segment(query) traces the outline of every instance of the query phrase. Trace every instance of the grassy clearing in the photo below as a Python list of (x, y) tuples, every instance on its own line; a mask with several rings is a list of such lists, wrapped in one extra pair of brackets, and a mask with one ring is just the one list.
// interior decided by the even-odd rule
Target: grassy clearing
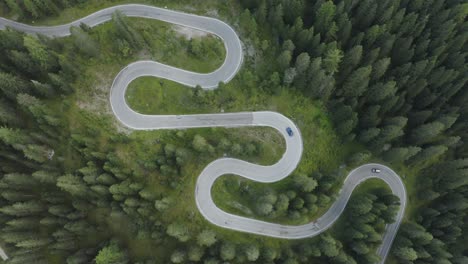
[(193, 89), (169, 80), (161, 79), (155, 80), (155, 78), (147, 77), (142, 77), (132, 81), (127, 89), (125, 97), (128, 104), (133, 110), (143, 114), (173, 114), (200, 113), (209, 112), (209, 109), (204, 109), (198, 106), (190, 99), (193, 94)]
[[(133, 18), (128, 18), (129, 23), (142, 37), (146, 44), (143, 50), (137, 53), (122, 54), (115, 47), (115, 36), (113, 36), (115, 29), (112, 23), (109, 22), (93, 28), (92, 33), (97, 40), (100, 52), (100, 56), (91, 60), (90, 63), (97, 64), (104, 62), (118, 62), (133, 61), (139, 59), (149, 59), (180, 68), (202, 73), (210, 72), (215, 70), (224, 63), (225, 54), (224, 43), (217, 37), (210, 34), (202, 36), (197, 36), (192, 39), (188, 39), (187, 36), (177, 32), (172, 24), (156, 20), (141, 18)], [(197, 52), (193, 51), (194, 42), (199, 45)]]
[[(129, 106), (136, 111), (146, 114), (184, 114), (207, 113), (265, 110), (277, 111), (292, 118), (300, 129), (304, 142), (303, 158), (300, 163), (297, 171), (309, 174), (317, 169), (328, 170), (338, 167), (344, 156), (339, 150), (338, 139), (321, 105), (292, 92), (284, 91), (277, 95), (271, 95), (260, 91), (254, 94), (245, 93), (236, 80), (213, 91), (204, 91), (187, 88), (173, 82), (151, 77), (143, 77), (132, 82), (127, 90), (126, 97)], [(221, 208), (226, 211), (269, 221), (293, 224), (298, 224), (310, 221), (316, 214), (294, 220), (284, 217), (272, 219), (249, 214), (245, 211), (253, 211), (253, 204), (241, 193), (232, 190), (232, 185), (244, 181), (241, 177), (231, 175), (219, 178), (213, 187), (212, 192), (215, 203)], [(271, 140), (280, 137), (272, 128), (257, 136), (256, 140), (263, 140), (262, 149), (267, 149), (256, 158), (248, 157), (248, 161), (259, 161), (263, 164), (274, 164), (281, 156), (283, 152), (282, 140)], [(290, 183), (290, 179), (286, 178), (285, 180), (271, 184), (264, 184), (256, 183), (257, 188), (262, 189), (266, 187), (277, 190), (285, 189)], [(241, 135), (236, 139), (240, 142), (247, 140), (241, 131), (255, 133), (253, 128), (243, 128), (232, 132)], [(249, 208), (243, 212), (238, 208)], [(210, 135), (211, 139), (216, 135)], [(327, 209), (323, 208), (320, 213)]]
[(180, 30), (180, 26), (175, 26), (169, 23), (151, 19), (133, 18), (129, 18), (133, 26), (142, 36), (145, 41), (148, 45), (148, 51), (151, 59), (160, 62), (165, 63), (180, 68), (196, 72), (205, 73), (212, 72), (221, 66), (224, 61), (225, 55), (225, 50), (223, 42), (217, 36), (210, 34), (196, 34), (198, 31), (193, 34), (191, 29), (187, 29), (188, 32)]
[(236, 80), (213, 91), (198, 91), (173, 82), (151, 77), (142, 77), (132, 82), (127, 90), (126, 96), (127, 102), (132, 109), (145, 114), (183, 114), (206, 113), (249, 111), (277, 111), (292, 119), (299, 126), (304, 142), (304, 149), (303, 158), (299, 166), (298, 171), (309, 173), (319, 168), (330, 169), (336, 168), (343, 156), (339, 150), (338, 139), (333, 130), (331, 122), (328, 118), (323, 106), (311, 100), (298, 95), (293, 92), (285, 91), (278, 95), (271, 95), (260, 92), (253, 94), (246, 93)]
[[(169, 186), (162, 176), (157, 171), (150, 172), (145, 175), (147, 187), (155, 192), (158, 197), (169, 197), (172, 201), (171, 209), (164, 212), (160, 217), (161, 221), (166, 225), (178, 221), (183, 221), (191, 232), (193, 241), (198, 232), (208, 226), (216, 231), (219, 237), (240, 243), (252, 243), (253, 240), (263, 245), (268, 245), (277, 248), (289, 242), (270, 238), (261, 237), (216, 227), (208, 223), (200, 214), (196, 208), (194, 197), (196, 181), (203, 168), (210, 162), (223, 155), (220, 153), (216, 153), (212, 156), (203, 156), (193, 155), (181, 172), (177, 179), (178, 185), (175, 189)], [(162, 142), (182, 145), (186, 144), (176, 135), (177, 131), (171, 130), (166, 131), (136, 131), (130, 135), (131, 141), (125, 145), (119, 146), (118, 148), (122, 155), (131, 155), (136, 158), (142, 155), (152, 155), (162, 146), (156, 142), (159, 138)], [(253, 140), (265, 133), (269, 133), (266, 128), (236, 128), (232, 129), (216, 128), (206, 128), (200, 129), (181, 130), (189, 139), (193, 134), (198, 134), (203, 136), (209, 140), (216, 138), (225, 137), (232, 141), (239, 140)], [(271, 159), (278, 159), (279, 157), (272, 153), (276, 152), (282, 155), (282, 151), (268, 149), (268, 145), (263, 145), (258, 156), (250, 157), (238, 157), (252, 162), (263, 163)], [(131, 159), (127, 167), (133, 169), (137, 169), (138, 165), (136, 161)], [(133, 254), (142, 255), (136, 250)], [(283, 145), (279, 144), (272, 147), (276, 148)], [(168, 254), (172, 250), (167, 250), (164, 254)], [(143, 254), (149, 254), (147, 251)], [(130, 241), (126, 243), (134, 243)]]
[[(146, 42), (150, 44), (144, 50), (123, 56), (114, 47), (113, 32), (115, 29), (112, 23), (107, 23), (94, 28), (91, 32), (91, 36), (96, 40), (100, 55), (96, 58), (89, 58), (79, 55), (74, 55), (74, 59), (81, 68), (82, 77), (78, 78), (74, 85), (76, 92), (76, 98), (79, 108), (86, 109), (95, 112), (109, 114), (111, 111), (108, 103), (109, 91), (113, 79), (121, 69), (130, 63), (139, 60), (146, 59), (153, 60), (189, 70), (193, 70), (203, 72), (209, 72), (219, 67), (224, 60), (224, 55), (225, 51), (222, 42), (217, 38), (208, 36), (200, 39), (202, 46), (212, 51), (201, 57), (195, 55), (190, 52), (190, 41), (186, 40), (184, 36), (180, 36), (175, 33), (169, 24), (153, 20), (136, 18), (128, 18), (142, 36), (146, 36)], [(71, 37), (61, 39), (69, 53), (77, 54), (73, 47), (74, 43)], [(218, 49), (218, 54), (213, 51)]]
[[(134, 132), (129, 135), (129, 141), (124, 144), (116, 144), (109, 139), (116, 134), (114, 122), (108, 103), (108, 92), (112, 80), (119, 71), (130, 62), (141, 59), (150, 59), (186, 69), (204, 72), (210, 71), (218, 67), (224, 57), (224, 49), (210, 57), (198, 58), (190, 54), (189, 43), (181, 36), (177, 36), (170, 26), (158, 21), (136, 18), (129, 19), (150, 45), (144, 50), (124, 57), (113, 49), (112, 24), (107, 23), (93, 29), (91, 35), (97, 39), (100, 51), (99, 58), (89, 59), (76, 55), (76, 60), (83, 69), (83, 75), (75, 84), (76, 94), (68, 98), (70, 106), (66, 114), (70, 122), (70, 130), (82, 130), (88, 125), (97, 131), (96, 137), (100, 143), (99, 149), (107, 149), (110, 145), (134, 176), (145, 180), (146, 186), (159, 196), (172, 197), (176, 202), (170, 210), (160, 216), (164, 225), (177, 221), (183, 221), (194, 234), (208, 225), (218, 233), (220, 237), (225, 237), (232, 241), (272, 246), (277, 248), (291, 242), (283, 240), (262, 237), (229, 230), (212, 226), (201, 216), (196, 208), (194, 197), (195, 182), (202, 169), (210, 162), (224, 154), (219, 152), (207, 157), (192, 156), (181, 172), (177, 188), (171, 188), (157, 171), (144, 171), (138, 162), (139, 158), (153, 155), (161, 149), (162, 145), (157, 141), (176, 144), (187, 144), (176, 137), (177, 131), (142, 131)], [(326, 170), (333, 169), (340, 165), (347, 151), (343, 151), (323, 105), (304, 97), (293, 91), (283, 91), (275, 96), (254, 87), (246, 88), (246, 85), (252, 83), (253, 74), (243, 70), (229, 83), (214, 91), (201, 91), (190, 89), (170, 81), (153, 78), (139, 78), (132, 83), (127, 91), (126, 98), (130, 106), (137, 111), (148, 114), (183, 114), (246, 111), (277, 111), (292, 119), (298, 126), (304, 139), (304, 151), (302, 159), (297, 170), (308, 174), (318, 169)], [(254, 156), (239, 155), (234, 157), (261, 164), (272, 164), (280, 158), (284, 150), (284, 141), (272, 128), (239, 128), (233, 129), (207, 128), (182, 131), (188, 134), (199, 134), (214, 142), (223, 136), (234, 142), (257, 142), (259, 147), (257, 152)], [(59, 17), (43, 20), (41, 24), (58, 24), (78, 18), (107, 6), (134, 1), (94, 1), (86, 5), (65, 10)], [(242, 193), (231, 193), (227, 179), (234, 176), (225, 176), (218, 180), (212, 190), (216, 202), (223, 210), (232, 211), (232, 206), (222, 202), (235, 201), (244, 204)], [(149, 255), (165, 259), (176, 245), (164, 245), (165, 252), (156, 252), (144, 244), (148, 241), (133, 238), (126, 232), (120, 235), (129, 247), (132, 255), (139, 256)], [(199, 5), (201, 10), (211, 10), (218, 5), (220, 15), (228, 13), (231, 2), (219, 4), (219, 1), (205, 1)], [(277, 183), (270, 184), (271, 188), (284, 188), (290, 179), (286, 179)], [(220, 46), (219, 40), (210, 37), (201, 39), (211, 45)], [(178, 4), (167, 1), (168, 8), (190, 9), (182, 4)], [(70, 169), (81, 166), (81, 161), (77, 160), (67, 165)], [(69, 153), (66, 159), (72, 159), (75, 151), (64, 148), (63, 153)], [(113, 229), (124, 230), (125, 221)], [(70, 44), (73, 40), (67, 37), (64, 42)], [(287, 221), (283, 219), (267, 219), (271, 221)], [(176, 52), (170, 50), (175, 46), (179, 47)], [(155, 1), (140, 1), (140, 3), (151, 3)], [(354, 149), (345, 145), (344, 149)], [(160, 6), (166, 2), (158, 2)]]
[[(354, 144), (340, 145), (326, 114), (323, 106), (292, 92), (283, 91), (281, 94), (272, 96), (255, 89), (248, 91), (242, 88), (247, 79), (242, 72), (232, 82), (213, 92), (199, 92), (170, 81), (151, 78), (140, 78), (131, 84), (126, 94), (127, 102), (137, 111), (148, 114), (180, 114), (243, 111), (268, 110), (277, 111), (293, 119), (300, 129), (304, 140), (304, 154), (297, 171), (308, 173), (319, 168), (326, 170), (336, 168), (348, 154), (361, 150), (362, 146)], [(115, 133), (115, 122), (109, 110), (108, 99), (108, 91), (113, 78), (124, 66), (133, 61), (141, 59), (151, 59), (185, 69), (202, 72), (208, 72), (220, 66), (224, 57), (224, 50), (220, 41), (213, 37), (203, 38), (211, 45), (221, 47), (220, 52), (214, 56), (203, 58), (198, 58), (190, 54), (189, 47), (190, 43), (173, 31), (172, 27), (162, 22), (137, 18), (129, 19), (151, 44), (147, 49), (126, 57), (117, 54), (112, 47), (112, 25), (108, 23), (93, 29), (92, 36), (97, 36), (101, 54), (100, 58), (90, 59), (76, 56), (77, 63), (83, 67), (83, 75), (75, 85), (77, 93), (63, 101), (63, 106), (68, 105), (66, 109), (58, 107), (57, 111), (65, 111), (70, 123), (69, 130), (81, 130), (86, 122), (97, 131), (101, 149), (106, 149), (111, 143), (108, 138)], [(166, 195), (177, 199), (177, 204), (169, 213), (162, 216), (165, 224), (182, 218), (193, 233), (208, 225), (221, 236), (237, 242), (254, 243), (278, 247), (289, 242), (283, 240), (261, 237), (228, 230), (210, 225), (196, 210), (193, 194), (196, 180), (202, 169), (211, 161), (221, 156), (222, 152), (203, 160), (195, 159), (191, 160), (181, 173), (180, 186), (175, 190), (164, 184), (157, 172), (142, 172), (138, 163), (132, 158), (141, 155), (150, 155), (159, 150), (161, 146), (153, 143), (157, 140), (178, 143), (173, 137), (174, 131), (141, 131), (130, 134), (130, 143), (116, 145), (116, 152), (121, 159), (127, 161), (126, 166), (146, 178), (148, 187), (159, 195)], [(201, 1), (190, 0), (184, 1), (124, 0), (91, 1), (62, 11), (60, 15), (35, 22), (36, 25), (57, 25), (79, 18), (106, 7), (127, 3), (139, 3), (152, 4), (193, 13), (225, 16), (231, 12), (232, 3), (213, 0)], [(284, 153), (281, 138), (270, 129), (256, 128), (240, 128), (238, 129), (193, 129), (190, 133), (203, 134), (209, 141), (224, 135), (233, 141), (241, 142), (247, 140), (258, 141), (261, 146), (259, 153), (253, 157), (240, 156), (239, 158), (262, 164), (272, 164)], [(217, 205), (227, 211), (242, 214), (241, 210), (232, 207), (231, 200), (252, 207), (242, 194), (230, 192), (229, 178), (240, 178), (237, 176), (227, 175), (218, 179), (213, 188), (213, 196)], [(153, 256), (158, 259), (165, 259), (176, 245), (166, 245), (155, 248), (149, 241), (132, 238), (127, 232), (120, 235), (135, 256)], [(404, 180), (409, 196), (406, 218), (412, 217), (413, 211), (422, 205), (417, 203), (415, 191), (417, 169), (391, 166), (402, 175), (407, 175)], [(65, 144), (57, 153), (64, 153), (64, 166), (71, 171), (84, 165), (75, 151)], [(353, 194), (370, 191), (381, 186), (382, 182), (370, 180), (362, 184)], [(123, 221), (110, 228), (114, 231), (125, 231), (127, 224)], [(280, 188), (287, 184), (287, 179), (278, 183), (270, 184), (271, 188)], [(333, 229), (339, 232), (341, 224), (339, 220)], [(284, 219), (266, 219), (270, 221), (287, 221)], [(71, 45), (71, 39), (67, 38), (63, 42)], [(107, 115), (97, 117), (89, 112)], [(172, 47), (177, 47), (176, 51), (170, 51)], [(219, 13), (209, 12), (216, 9)]]
[(401, 164), (388, 165), (399, 174), (403, 181), (407, 192), (407, 201), (405, 210), (405, 214), (404, 221), (408, 221), (411, 219), (415, 219), (418, 208), (420, 208), (424, 205), (424, 201), (418, 198), (418, 194), (417, 190), (418, 188), (419, 182), (418, 176), (420, 172), (420, 168), (411, 168)]

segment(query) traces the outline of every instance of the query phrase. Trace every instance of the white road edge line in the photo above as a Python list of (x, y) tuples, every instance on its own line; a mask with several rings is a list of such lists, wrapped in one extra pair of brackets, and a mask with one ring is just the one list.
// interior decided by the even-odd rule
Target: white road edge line
[[(132, 110), (125, 101), (125, 92), (130, 82), (141, 76), (152, 76), (171, 80), (192, 87), (199, 85), (204, 89), (215, 89), (219, 82), (229, 82), (240, 69), (243, 58), (241, 41), (235, 31), (227, 24), (217, 19), (174, 11), (145, 5), (129, 4), (106, 8), (70, 23), (64, 25), (48, 27), (44, 26), (36, 27), (16, 22), (0, 17), (0, 30), (9, 27), (31, 34), (41, 34), (53, 37), (70, 36), (70, 27), (84, 23), (92, 27), (110, 20), (113, 13), (118, 10), (128, 16), (149, 18), (196, 29), (214, 34), (221, 38), (226, 49), (226, 57), (221, 67), (213, 72), (205, 74), (192, 72), (152, 61), (138, 61), (130, 64), (120, 71), (113, 81), (110, 93), (110, 102), (112, 110), (119, 121), (127, 127), (137, 130), (176, 129), (212, 127), (267, 126), (275, 129), (282, 134), (286, 143), (286, 151), (278, 162), (270, 166), (262, 166), (231, 158), (220, 158), (208, 164), (197, 179), (195, 195), (196, 204), (201, 214), (212, 224), (229, 229), (260, 235), (288, 239), (297, 239), (315, 236), (323, 232), (333, 225), (343, 211), (354, 189), (362, 182), (371, 178), (378, 178), (386, 182), (394, 194), (400, 198), (400, 206), (395, 223), (388, 225), (378, 252), (381, 259), (380, 263), (384, 263), (403, 217), (407, 199), (405, 187), (399, 176), (392, 169), (380, 164), (366, 164), (355, 169), (347, 176), (337, 199), (323, 216), (308, 224), (296, 226), (276, 224), (231, 214), (223, 211), (214, 204), (211, 195), (211, 188), (216, 179), (222, 175), (231, 174), (239, 175), (254, 181), (265, 182), (275, 182), (285, 178), (293, 172), (301, 159), (303, 148), (301, 133), (295, 124), (282, 114), (274, 112), (250, 112), (215, 114), (185, 115), (143, 115)], [(382, 171), (377, 174), (370, 173), (372, 168), (378, 168)], [(291, 128), (293, 135), (288, 135), (286, 128)], [(4, 260), (9, 257), (1, 255)]]

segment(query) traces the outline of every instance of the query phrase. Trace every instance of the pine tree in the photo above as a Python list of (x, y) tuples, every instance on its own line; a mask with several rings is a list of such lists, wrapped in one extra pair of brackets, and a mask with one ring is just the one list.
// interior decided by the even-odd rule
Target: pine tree
[(116, 11), (112, 16), (112, 21), (116, 29), (117, 37), (121, 37), (122, 38), (130, 44), (133, 49), (138, 49), (142, 48), (144, 44), (144, 40), (143, 39), (129, 24), (129, 23), (123, 14), (120, 11)]
[(17, 129), (12, 129), (5, 127), (0, 127), (0, 140), (5, 144), (13, 147), (13, 148), (17, 150), (21, 150), (25, 149), (27, 144), (31, 142), (31, 140), (27, 135), (26, 133), (21, 130)]
[(322, 36), (326, 36), (330, 29), (334, 26), (336, 27), (336, 25), (334, 25), (334, 18), (336, 10), (336, 7), (332, 1), (325, 1), (320, 7), (317, 11), (315, 20), (314, 27)]
[(393, 148), (383, 153), (383, 157), (386, 161), (391, 162), (403, 162), (407, 160), (418, 153), (421, 149), (422, 148), (416, 147), (400, 147), (396, 148)]
[(445, 128), (444, 124), (443, 124), (439, 122), (430, 122), (432, 123), (425, 124), (413, 129), (411, 132), (409, 139), (411, 142), (417, 145), (421, 145), (429, 142), (442, 133)]
[(266, 216), (271, 214), (273, 211), (273, 205), (270, 203), (262, 201), (258, 201), (255, 209), (258, 214), (262, 216)]
[(0, 100), (0, 124), (3, 125), (8, 125), (11, 127), (18, 126), (22, 122), (18, 117), (17, 119), (17, 114), (15, 110), (12, 106), (11, 104), (6, 101), (2, 100)]
[(370, 142), (374, 139), (380, 134), (381, 130), (382, 129), (376, 128), (372, 128), (365, 130), (361, 130), (358, 138), (360, 142), (366, 143)]
[(340, 79), (344, 80), (355, 68), (360, 62), (362, 58), (363, 51), (363, 47), (359, 45), (352, 47), (349, 51), (345, 52), (342, 63), (340, 64), (340, 68), (339, 73)]
[(55, 184), (57, 180), (58, 175), (55, 173), (47, 171), (37, 171), (32, 174), (32, 177), (42, 183), (51, 184)]
[(249, 245), (245, 248), (244, 252), (246, 256), (247, 260), (252, 262), (257, 260), (259, 258), (260, 254), (260, 252), (257, 246), (252, 244), (253, 245)]
[(26, 202), (18, 202), (11, 205), (0, 208), (0, 212), (1, 212), (8, 215), (17, 216), (22, 216), (35, 215), (44, 211), (45, 209), (44, 205), (41, 202), (37, 201), (28, 201)]
[(309, 85), (306, 87), (305, 94), (311, 97), (315, 98), (319, 98), (324, 101), (328, 101), (333, 92), (335, 84), (333, 77), (326, 74), (325, 70), (322, 69), (321, 59), (316, 57), (311, 63), (308, 72)]
[(36, 251), (28, 250), (31, 251), (26, 254), (16, 255), (12, 257), (8, 261), (8, 263), (14, 264), (33, 263), (47, 263), (46, 259), (40, 254), (35, 252)]
[(362, 111), (362, 115), (359, 121), (360, 121), (360, 126), (364, 128), (373, 128), (378, 126), (381, 122), (380, 113), (381, 109), (381, 105), (371, 105), (364, 111)]
[(37, 79), (41, 76), (41, 72), (40, 68), (31, 57), (28, 53), (21, 51), (14, 50), (10, 50), (7, 54), (7, 55), (9, 59), (14, 65), (14, 67), (25, 75), (31, 78)]
[(25, 248), (36, 248), (43, 247), (47, 245), (51, 242), (51, 240), (46, 238), (38, 238), (36, 239), (30, 239), (24, 240), (20, 242), (16, 243), (16, 247)]
[(310, 57), (307, 53), (303, 52), (296, 58), (295, 65), (296, 72), (299, 74), (301, 74), (305, 73), (309, 66), (310, 62)]
[(27, 93), (31, 91), (31, 87), (30, 84), (15, 76), (7, 73), (0, 72), (0, 89), (4, 96), (11, 100), (15, 100), (18, 93)]
[(320, 241), (319, 246), (320, 250), (325, 256), (330, 257), (336, 257), (339, 253), (339, 245), (331, 235), (327, 234), (322, 234), (324, 235), (320, 235)]
[(8, 225), (8, 228), (13, 231), (26, 230), (34, 229), (39, 223), (38, 219), (33, 217), (22, 217), (24, 218), (19, 218), (13, 219), (5, 223)]
[(256, 38), (257, 28), (257, 24), (255, 20), (248, 9), (245, 9), (240, 16), (239, 19), (240, 26), (247, 31), (248, 36), (253, 39)]
[(213, 245), (217, 241), (216, 234), (215, 232), (211, 230), (205, 229), (197, 236), (197, 242), (200, 246), (204, 246), (209, 247)]
[(372, 66), (368, 66), (366, 67), (362, 67), (358, 69), (352, 73), (350, 75), (344, 82), (342, 89), (343, 96), (350, 97), (356, 97), (360, 96), (364, 93), (367, 88), (370, 78), (370, 74), (372, 70)]
[(271, 24), (274, 25), (274, 30), (276, 33), (281, 32), (282, 32), (285, 26), (285, 24), (283, 20), (284, 15), (284, 11), (283, 6), (280, 2), (279, 4), (275, 5), (269, 13), (268, 19)]
[(294, 176), (294, 181), (295, 185), (299, 188), (304, 192), (312, 192), (317, 186), (318, 185), (316, 180), (303, 174), (298, 174)]
[(296, 68), (288, 68), (287, 70), (286, 68), (283, 79), (284, 84), (288, 86), (288, 85), (292, 84), (297, 75), (297, 73)]
[(330, 74), (333, 74), (338, 71), (339, 66), (343, 56), (343, 52), (339, 49), (337, 48), (333, 48), (331, 49), (330, 49), (326, 52), (325, 57), (323, 61), (323, 66), (326, 71)]
[(335, 122), (337, 125), (337, 131), (341, 136), (345, 136), (349, 135), (357, 124), (357, 113), (353, 111), (351, 107), (347, 105), (345, 105), (341, 103), (337, 103), (336, 107), (336, 111), (334, 113), (334, 118)]
[(41, 163), (43, 163), (50, 159), (52, 151), (51, 149), (45, 146), (38, 145), (34, 144), (28, 144), (24, 150), (23, 148), (23, 150), (25, 157), (31, 160)]
[(374, 101), (372, 102), (384, 100), (385, 98), (394, 96), (397, 91), (396, 81), (390, 81), (386, 83), (378, 83), (372, 86), (367, 90), (366, 95), (368, 101)]
[(41, 43), (39, 41), (37, 38), (30, 35), (25, 35), (24, 38), (24, 45), (27, 49), (33, 60), (40, 66), (42, 70), (47, 71), (57, 66), (57, 62), (52, 54), (48, 52), (45, 46)]
[(229, 242), (225, 242), (221, 245), (220, 250), (220, 256), (222, 260), (227, 261), (233, 260), (236, 256), (236, 249), (235, 245)]
[(20, 190), (2, 190), (1, 195), (3, 198), (11, 202), (22, 202), (30, 200), (35, 196), (32, 194), (27, 194)]
[(347, 43), (351, 35), (352, 29), (352, 24), (347, 14), (346, 13), (342, 13), (338, 19), (338, 24), (337, 40), (338, 40), (344, 45)]
[(94, 259), (96, 263), (97, 264), (119, 263), (128, 263), (128, 258), (126, 252), (122, 251), (119, 247), (116, 242), (111, 242), (109, 245), (101, 249)]
[(36, 118), (39, 123), (44, 123), (53, 126), (60, 126), (60, 120), (53, 115), (48, 107), (35, 97), (27, 94), (23, 94), (18, 94), (17, 99), (18, 104), (24, 109), (32, 114)]
[(5, 1), (9, 9), (14, 13), (22, 17), (24, 16), (24, 13), (18, 2), (15, 0), (7, 0)]
[(188, 254), (188, 259), (191, 261), (199, 261), (203, 258), (204, 252), (204, 248), (194, 245), (193, 245), (189, 247)]
[(190, 238), (190, 233), (187, 227), (184, 226), (184, 224), (177, 223), (173, 223), (169, 225), (166, 232), (167, 232), (167, 234), (178, 239), (179, 241), (184, 242), (188, 241)]
[(276, 260), (279, 256), (278, 251), (273, 248), (269, 247), (265, 247), (267, 248), (264, 248), (262, 255), (263, 258), (268, 261), (272, 261)]
[(35, 18), (37, 18), (41, 16), (42, 14), (40, 12), (39, 8), (38, 8), (33, 0), (23, 0), (23, 3), (27, 11)]
[(391, 59), (389, 58), (384, 58), (374, 62), (374, 64), (372, 66), (372, 71), (371, 80), (379, 80), (385, 73), (390, 65)]
[(5, 174), (3, 177), (2, 182), (3, 182), (7, 183), (10, 187), (22, 189), (25, 188), (31, 188), (37, 185), (37, 181), (34, 180), (30, 175), (17, 173), (11, 173), (9, 174)]
[(2, 234), (0, 235), (4, 242), (11, 243), (17, 243), (24, 240), (32, 238), (34, 233), (29, 231), (25, 231), (17, 232), (8, 231), (6, 232), (2, 232)]
[(394, 125), (387, 125), (382, 128), (380, 133), (378, 137), (372, 142), (372, 148), (377, 151), (380, 151), (384, 144), (390, 143), (403, 135), (404, 135), (403, 128), (402, 126)]
[(85, 197), (90, 194), (85, 184), (81, 179), (80, 177), (74, 175), (68, 174), (67, 175), (61, 176), (57, 178), (57, 186), (63, 190), (75, 196), (84, 197)]
[(445, 146), (439, 146), (432, 146), (424, 149), (409, 160), (408, 159), (409, 164), (413, 164), (418, 165), (422, 164), (426, 166), (432, 162), (433, 162), (446, 152), (449, 149)]
[(279, 70), (282, 71), (286, 70), (290, 65), (290, 64), (292, 57), (291, 51), (287, 50), (284, 50), (277, 58), (277, 63), (279, 66)]
[(83, 54), (89, 57), (97, 57), (99, 54), (99, 49), (96, 42), (92, 39), (88, 33), (79, 28), (72, 27), (70, 31), (74, 40), (74, 44), (76, 48), (77, 49)]
[(185, 261), (186, 255), (185, 251), (179, 250), (175, 250), (171, 255), (171, 257), (170, 258), (172, 263), (183, 263)]

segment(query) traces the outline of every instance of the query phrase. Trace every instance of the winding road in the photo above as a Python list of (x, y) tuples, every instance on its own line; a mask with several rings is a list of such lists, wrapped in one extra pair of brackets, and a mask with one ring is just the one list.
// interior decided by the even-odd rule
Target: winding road
[[(176, 129), (208, 127), (220, 127), (261, 126), (274, 128), (284, 137), (286, 144), (286, 151), (278, 162), (270, 166), (262, 166), (231, 158), (220, 158), (207, 165), (197, 179), (195, 197), (197, 206), (202, 215), (214, 225), (238, 231), (261, 235), (286, 239), (297, 239), (315, 236), (330, 228), (342, 213), (354, 189), (362, 182), (370, 178), (378, 178), (386, 182), (394, 194), (400, 198), (401, 204), (395, 223), (387, 225), (382, 244), (378, 251), (381, 258), (380, 263), (384, 263), (403, 217), (407, 199), (404, 185), (399, 176), (388, 167), (378, 164), (367, 164), (359, 167), (349, 173), (336, 200), (325, 214), (313, 222), (300, 226), (282, 225), (253, 219), (231, 214), (223, 211), (215, 205), (211, 196), (211, 188), (218, 177), (228, 174), (236, 174), (252, 180), (265, 183), (278, 181), (285, 178), (294, 171), (301, 159), (303, 147), (302, 137), (298, 128), (291, 120), (279, 113), (273, 112), (249, 112), (214, 114), (180, 115), (143, 115), (132, 110), (126, 103), (125, 92), (130, 82), (142, 76), (151, 76), (168, 79), (192, 87), (199, 85), (205, 89), (215, 89), (220, 82), (229, 82), (235, 75), (241, 66), (243, 57), (241, 41), (235, 31), (228, 25), (220, 20), (143, 5), (131, 4), (116, 6), (104, 9), (68, 24), (48, 27), (34, 27), (0, 17), (0, 30), (9, 27), (31, 34), (41, 34), (53, 37), (70, 36), (70, 27), (84, 23), (92, 27), (110, 20), (113, 13), (118, 10), (128, 16), (155, 19), (208, 32), (216, 35), (223, 40), (226, 50), (226, 57), (222, 66), (212, 73), (204, 74), (190, 72), (153, 61), (136, 61), (120, 71), (113, 81), (110, 93), (110, 104), (117, 119), (127, 127), (137, 130)], [(293, 136), (289, 136), (286, 130), (287, 126), (293, 130)], [(380, 168), (380, 173), (371, 173), (371, 168)]]

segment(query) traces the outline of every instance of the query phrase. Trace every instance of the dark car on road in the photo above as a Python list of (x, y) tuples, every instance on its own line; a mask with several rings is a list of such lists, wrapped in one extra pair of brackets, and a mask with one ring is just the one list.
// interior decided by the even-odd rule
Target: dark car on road
[(289, 126), (288, 128), (287, 126), (286, 131), (290, 137), (292, 137), (294, 133), (293, 132), (291, 128)]
[(381, 170), (377, 168), (373, 168), (370, 170), (374, 173), (380, 173), (381, 171)]

